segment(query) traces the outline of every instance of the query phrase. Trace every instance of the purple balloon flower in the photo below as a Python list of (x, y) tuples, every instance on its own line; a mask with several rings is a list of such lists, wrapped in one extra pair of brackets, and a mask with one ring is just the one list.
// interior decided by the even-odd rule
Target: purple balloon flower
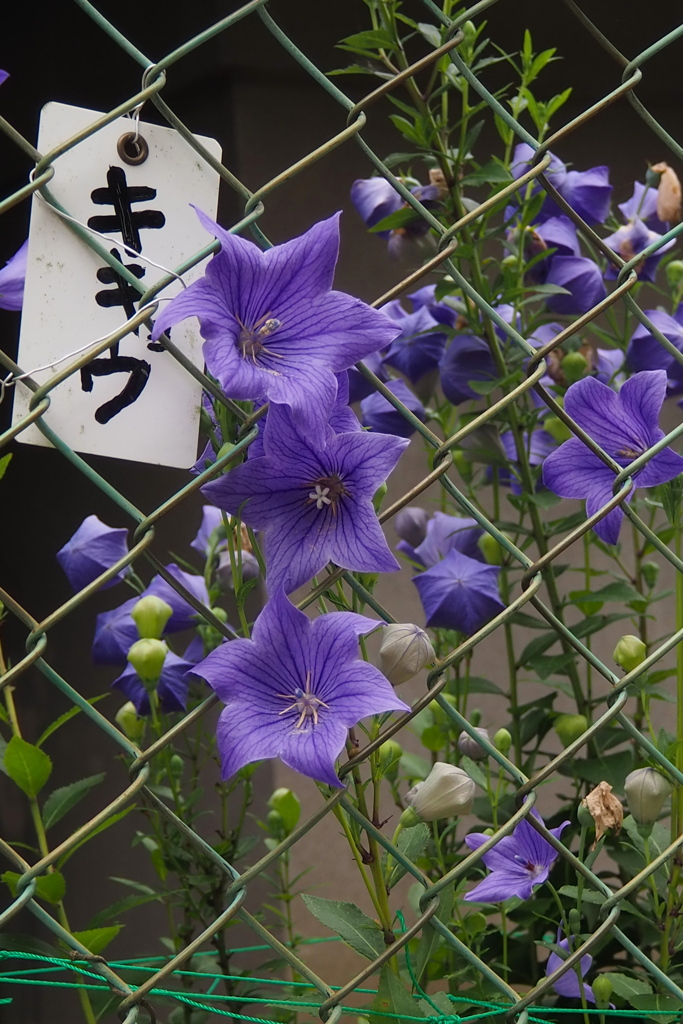
[[(627, 349), (626, 360), (630, 368), (635, 371), (662, 369), (666, 371), (671, 388), (680, 387), (683, 382), (683, 365), (665, 349), (645, 325), (639, 323), (632, 335)], [(679, 307), (673, 317), (661, 310), (648, 310), (644, 311), (653, 324), (679, 351), (683, 353), (683, 307)]]
[(562, 196), (588, 225), (603, 224), (609, 213), (610, 200), (612, 189), (609, 179), (609, 168), (605, 166), (597, 166), (581, 172), (577, 171), (568, 171), (565, 179), (558, 188)]
[[(464, 900), (488, 903), (500, 902), (514, 896), (524, 900), (531, 896), (534, 885), (545, 882), (558, 855), (555, 849), (525, 820), (520, 820), (511, 835), (503, 837), (492, 850), (482, 856), (482, 860), (490, 872), (475, 888), (465, 895)], [(471, 833), (464, 838), (470, 850), (478, 850), (490, 837), (481, 833)], [(549, 832), (559, 840), (564, 829), (571, 822), (566, 821)], [(542, 822), (540, 815), (532, 810), (536, 818)]]
[(482, 397), (470, 387), (470, 381), (494, 381), (498, 376), (496, 366), (488, 344), (481, 338), (468, 334), (461, 334), (454, 337), (439, 364), (441, 383), (444, 394), (449, 401), (456, 405), (471, 399), (478, 399)]
[(499, 567), (485, 564), (467, 556), (453, 547), (442, 560), (414, 578), (425, 613), (427, 626), (456, 630), (468, 636), (473, 634), (505, 607), (500, 599), (497, 582)]
[(432, 317), (438, 322), (449, 327), (456, 327), (459, 317), (464, 316), (466, 309), (463, 301), (451, 295), (445, 296), (440, 302), (435, 299), (436, 285), (432, 284), (424, 286), (408, 296), (413, 304), (413, 309), (417, 311), (422, 308), (426, 308)]
[(193, 670), (209, 683), (226, 706), (218, 721), (217, 738), (224, 779), (231, 776), (248, 763), (276, 756), (300, 773), (337, 788), (342, 785), (335, 771), (335, 761), (344, 748), (348, 730), (366, 716), (393, 710), (409, 710), (377, 668), (358, 658), (358, 637), (375, 629), (381, 623), (353, 613), (335, 612), (311, 620), (292, 605), (281, 590), (277, 591), (257, 618), (250, 640), (236, 639), (219, 647)]
[[(368, 381), (356, 367), (352, 367), (347, 371), (348, 381), (348, 404), (358, 402), (376, 392), (374, 385)], [(376, 352), (364, 358), (363, 364), (384, 383), (388, 382), (389, 378), (383, 366), (382, 352)]]
[[(649, 245), (663, 236), (651, 230), (640, 219), (635, 218), (604, 239), (605, 243), (626, 262), (632, 259)], [(636, 266), (638, 276), (641, 280), (654, 281), (658, 264), (663, 254), (675, 245), (675, 238), (661, 246), (657, 251), (641, 261)], [(617, 278), (619, 272), (613, 264), (609, 261), (604, 278), (612, 280)]]
[[(401, 209), (407, 209), (408, 205), (390, 182), (380, 176), (367, 179), (359, 179), (354, 182), (351, 189), (351, 199), (356, 209), (369, 228), (373, 227), (385, 218)], [(414, 210), (414, 218), (399, 228), (375, 233), (380, 237), (388, 240), (388, 248), (391, 256), (400, 257), (407, 240), (425, 235), (429, 230), (429, 224)], [(432, 185), (410, 187), (411, 194), (428, 209), (435, 207), (440, 197), (440, 188)]]
[[(542, 429), (537, 429), (524, 435), (524, 443), (527, 455), (527, 459), (530, 466), (541, 466), (550, 453), (556, 449), (557, 443), (551, 435)], [(520, 479), (518, 458), (513, 433), (509, 430), (500, 435), (500, 440), (510, 465), (509, 470), (501, 470), (499, 477), (501, 483), (510, 485), (513, 494), (522, 494), (522, 489)]]
[(551, 260), (546, 279), (546, 284), (553, 284), (566, 289), (569, 294), (560, 293), (549, 295), (547, 301), (548, 310), (557, 315), (571, 315), (587, 312), (605, 298), (606, 291), (600, 270), (592, 260), (584, 257), (554, 256)]
[(669, 230), (669, 223), (660, 221), (657, 215), (657, 201), (658, 193), (656, 188), (646, 186), (640, 182), (634, 182), (633, 194), (627, 202), (617, 205), (624, 217), (628, 221), (638, 218), (644, 222), (648, 228), (661, 234)]
[(451, 515), (436, 511), (427, 523), (425, 537), (413, 548), (404, 540), (397, 545), (397, 549), (426, 569), (434, 566), (453, 549), (473, 559), (484, 560), (477, 543), (484, 531), (474, 519)]
[(401, 333), (391, 344), (383, 360), (384, 363), (395, 368), (415, 384), (428, 372), (436, 368), (444, 351), (447, 338), (426, 307), (418, 308), (414, 313), (407, 313), (399, 301), (392, 301), (381, 309), (400, 325)]
[[(376, 391), (361, 402), (361, 413), (363, 425), (371, 428), (375, 432), (394, 435), (398, 437), (409, 438), (415, 431), (415, 427), (382, 395)], [(419, 419), (424, 422), (427, 416), (426, 411), (419, 400), (402, 380), (391, 380), (387, 385), (388, 389)]]
[[(92, 652), (94, 663), (118, 665), (124, 663), (130, 647), (139, 637), (131, 612), (139, 598), (134, 597), (113, 610), (97, 615)], [(140, 597), (152, 595), (160, 598), (169, 604), (173, 612), (164, 629), (164, 635), (196, 626), (198, 612), (161, 577), (156, 575)], [(208, 606), (209, 600), (203, 576), (184, 572), (174, 562), (164, 567), (202, 603)]]
[[(594, 440), (624, 469), (665, 435), (658, 425), (659, 413), (666, 395), (667, 385), (666, 373), (661, 370), (638, 372), (625, 382), (618, 393), (593, 377), (586, 378), (572, 385), (565, 394), (564, 409), (590, 437)], [(586, 514), (591, 517), (612, 498), (615, 475), (579, 438), (570, 438), (545, 460), (543, 467), (544, 485), (562, 498), (586, 498)], [(635, 476), (635, 487), (651, 487), (669, 481), (683, 472), (683, 458), (669, 448), (665, 448), (653, 457)], [(624, 512), (617, 506), (594, 527), (596, 533), (605, 543), (617, 543)]]
[[(161, 710), (166, 713), (185, 711), (189, 681), (186, 674), (195, 668), (195, 662), (180, 657), (169, 651), (166, 656), (162, 670), (156, 689)], [(130, 663), (122, 673), (111, 685), (125, 694), (134, 703), (138, 715), (146, 715), (151, 713), (150, 696), (144, 684)]]
[(534, 228), (535, 231), (549, 249), (557, 250), (553, 255), (572, 256), (577, 257), (581, 256), (581, 251), (576, 228), (572, 221), (564, 215), (559, 215), (548, 219)]
[(22, 310), (23, 297), (27, 266), (28, 246), (27, 239), (20, 248), (7, 262), (4, 267), (0, 269), (0, 308), (12, 311)]
[(190, 546), (201, 554), (208, 555), (212, 535), (216, 529), (220, 531), (217, 548), (225, 547), (226, 543), (223, 518), (221, 510), (212, 505), (204, 505), (202, 509), (202, 520), (201, 525), (194, 539), (190, 542)]
[(167, 328), (188, 317), (198, 316), (205, 341), (203, 352), (208, 371), (219, 381), (227, 396), (237, 399), (268, 400), (290, 405), (299, 421), (314, 436), (323, 432), (337, 392), (336, 374), (390, 343), (401, 330), (388, 317), (355, 298), (331, 289), (339, 246), (338, 215), (320, 222), (300, 237), (262, 252), (255, 244), (226, 231), (199, 210), (201, 223), (220, 240), (221, 250), (207, 265), (206, 275), (176, 296), (157, 317), (152, 334), (154, 340)]
[[(95, 514), (86, 518), (68, 542), (57, 553), (56, 557), (75, 592), (84, 588), (128, 553), (128, 530), (124, 528), (112, 528), (103, 523)], [(125, 566), (113, 579), (102, 585), (102, 589), (107, 589), (122, 580), (130, 568)]]
[[(554, 982), (553, 988), (556, 993), (566, 998), (581, 999), (581, 990), (575, 966), (565, 972), (561, 977)], [(546, 963), (546, 976), (552, 974), (561, 966), (564, 961), (556, 952), (552, 951)], [(588, 973), (594, 959), (589, 953), (580, 958), (578, 966), (582, 978)], [(569, 954), (571, 952), (569, 940), (562, 937), (562, 931), (558, 928), (557, 935), (557, 945)], [(596, 1001), (591, 986), (582, 982), (583, 992), (587, 1001), (595, 1005)]]
[(7, 71), (0, 69), (0, 85), (4, 83), (9, 76), (9, 74)]
[(394, 530), (401, 540), (405, 544), (412, 550), (422, 542), (426, 536), (429, 514), (424, 508), (416, 506), (409, 506), (401, 509), (395, 516), (393, 520)]
[(366, 572), (389, 572), (399, 567), (386, 542), (372, 504), (373, 495), (393, 469), (408, 442), (394, 437), (360, 432), (349, 432), (326, 437), (320, 445), (300, 432), (288, 407), (271, 404), (264, 436), (264, 456), (250, 460), (202, 488), (203, 493), (227, 512), (238, 514), (249, 526), (265, 532), (267, 583), (271, 592), (283, 586), (288, 593), (309, 580), (330, 561), (351, 570)]

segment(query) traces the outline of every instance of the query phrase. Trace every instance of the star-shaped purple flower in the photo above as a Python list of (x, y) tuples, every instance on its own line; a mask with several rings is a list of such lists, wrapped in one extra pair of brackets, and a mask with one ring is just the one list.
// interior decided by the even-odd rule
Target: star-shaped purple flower
[[(635, 371), (662, 369), (666, 371), (671, 389), (680, 389), (683, 384), (683, 365), (674, 358), (660, 343), (645, 325), (639, 323), (632, 334), (626, 353), (626, 360), (630, 368)], [(648, 310), (644, 311), (653, 324), (679, 351), (683, 353), (683, 305), (679, 305), (673, 316), (662, 310)]]
[(425, 613), (427, 626), (456, 630), (469, 637), (505, 607), (499, 596), (497, 580), (499, 567), (482, 563), (453, 548), (435, 565), (414, 577), (413, 581), (417, 588)]
[[(529, 466), (534, 467), (541, 466), (549, 454), (557, 448), (557, 443), (553, 437), (544, 430), (536, 429), (524, 435), (524, 442)], [(499, 475), (500, 482), (504, 485), (510, 484), (513, 494), (521, 494), (522, 490), (517, 453), (513, 432), (507, 431), (500, 435), (500, 440), (510, 465), (509, 469), (502, 469)]]
[[(577, 974), (575, 967), (566, 971), (553, 985), (553, 989), (557, 994), (566, 998), (581, 999), (581, 991)], [(564, 961), (556, 952), (552, 951), (546, 963), (546, 976), (552, 974), (561, 966)], [(579, 961), (579, 969), (582, 978), (588, 973), (594, 958), (589, 954), (585, 954)], [(569, 940), (562, 937), (562, 931), (558, 928), (556, 944), (568, 954), (572, 951)], [(583, 991), (587, 1002), (596, 1003), (595, 997), (590, 985), (582, 982)]]
[(404, 539), (395, 548), (426, 569), (434, 566), (452, 550), (459, 551), (470, 558), (484, 561), (478, 546), (478, 541), (484, 531), (473, 518), (455, 516), (437, 511), (427, 522), (425, 536), (413, 547)]
[[(572, 385), (565, 394), (564, 409), (593, 440), (622, 467), (626, 467), (665, 435), (658, 425), (659, 413), (667, 392), (667, 377), (663, 369), (638, 373), (625, 382), (618, 393), (595, 378), (588, 377)], [(586, 498), (586, 514), (591, 517), (612, 498), (615, 475), (579, 438), (571, 438), (548, 456), (543, 465), (543, 480), (546, 487), (565, 498)], [(635, 475), (635, 487), (651, 487), (669, 481), (683, 472), (683, 459), (670, 448), (665, 448), (656, 455)], [(617, 543), (624, 512), (617, 506), (594, 527), (598, 536), (607, 543)]]
[(167, 328), (188, 317), (198, 316), (205, 341), (203, 352), (208, 371), (219, 381), (226, 395), (236, 399), (269, 400), (290, 405), (298, 419), (312, 435), (323, 431), (337, 392), (335, 375), (393, 341), (401, 329), (383, 314), (347, 294), (331, 290), (339, 246), (338, 214), (317, 224), (301, 236), (263, 252), (255, 244), (226, 231), (200, 211), (196, 211), (204, 227), (220, 241), (221, 250), (207, 265), (206, 275), (175, 297), (157, 317), (152, 334), (154, 340)]
[(558, 255), (551, 258), (545, 283), (562, 287), (567, 292), (552, 294), (547, 297), (548, 310), (557, 315), (573, 315), (587, 312), (605, 298), (606, 292), (600, 268), (591, 260), (584, 257), (562, 256)]
[[(156, 687), (160, 709), (166, 713), (184, 711), (186, 707), (189, 682), (187, 675), (195, 666), (193, 661), (180, 657), (169, 651), (166, 656), (160, 677)], [(151, 713), (150, 698), (145, 686), (132, 665), (128, 664), (122, 674), (112, 683), (112, 687), (121, 691), (134, 703), (138, 715), (146, 715)]]
[(624, 217), (628, 221), (638, 218), (644, 222), (648, 228), (660, 234), (664, 234), (669, 228), (669, 224), (660, 220), (657, 216), (657, 204), (658, 192), (656, 188), (649, 187), (640, 182), (634, 182), (633, 194), (629, 200), (617, 205)]
[[(113, 528), (106, 525), (95, 515), (89, 515), (67, 543), (57, 553), (56, 557), (74, 591), (80, 591), (128, 553), (128, 530), (124, 528)], [(101, 588), (106, 589), (113, 586), (121, 580), (129, 570), (125, 568)]]
[(312, 578), (330, 561), (345, 568), (365, 572), (388, 572), (399, 568), (383, 534), (371, 501), (376, 491), (392, 471), (408, 442), (392, 436), (355, 431), (324, 437), (318, 444), (301, 432), (288, 407), (271, 403), (264, 435), (264, 456), (250, 460), (202, 488), (203, 493), (222, 509), (239, 516), (256, 530), (264, 530), (268, 587), (272, 593), (282, 585), (288, 593)]
[[(520, 820), (511, 835), (503, 837), (482, 859), (490, 873), (475, 888), (465, 895), (465, 900), (488, 903), (500, 902), (514, 896), (524, 900), (531, 896), (534, 885), (545, 882), (558, 855), (555, 849), (525, 820)], [(490, 837), (480, 833), (471, 833), (464, 838), (469, 850), (478, 850)], [(560, 839), (563, 829), (571, 822), (565, 821), (559, 827), (549, 830), (554, 837)], [(532, 811), (541, 822), (540, 815)]]
[(470, 386), (470, 382), (475, 381), (489, 382), (495, 380), (497, 376), (496, 366), (489, 345), (482, 338), (469, 334), (459, 334), (454, 337), (439, 363), (439, 368), (441, 383), (444, 394), (449, 401), (456, 405), (471, 399), (477, 400), (482, 397)]
[[(605, 243), (627, 263), (649, 245), (663, 236), (651, 230), (639, 218), (635, 218), (604, 239)], [(657, 267), (662, 256), (675, 245), (675, 239), (672, 239), (635, 266), (639, 279), (651, 282), (655, 280)], [(616, 267), (610, 261), (605, 272), (605, 278), (613, 280), (617, 278), (619, 273)]]
[[(414, 433), (415, 428), (383, 395), (375, 391), (361, 401), (361, 412), (363, 425), (369, 427), (374, 431), (399, 437), (408, 438)], [(390, 380), (387, 385), (388, 389), (400, 400), (407, 409), (423, 422), (427, 419), (427, 412), (419, 400), (402, 380)]]
[(217, 738), (224, 779), (231, 776), (245, 765), (262, 759), (278, 757), (288, 766), (318, 781), (340, 788), (341, 784), (335, 770), (335, 762), (344, 747), (348, 730), (366, 716), (393, 710), (410, 710), (378, 669), (358, 658), (358, 637), (375, 629), (380, 623), (355, 613), (337, 612), (324, 615), (312, 621), (292, 605), (281, 590), (277, 591), (257, 618), (250, 640), (238, 639), (220, 646), (193, 670), (206, 680), (226, 706), (218, 721)]
[(202, 510), (202, 521), (199, 529), (194, 539), (190, 542), (190, 546), (201, 554), (208, 556), (212, 537), (215, 531), (219, 531), (216, 538), (217, 542), (216, 550), (226, 547), (225, 529), (221, 510), (212, 505), (203, 505)]
[[(351, 189), (351, 199), (356, 209), (369, 228), (373, 227), (388, 216), (402, 209), (409, 209), (405, 201), (388, 180), (377, 176), (369, 179), (359, 179), (354, 182)], [(400, 257), (407, 241), (425, 235), (429, 230), (429, 225), (418, 212), (411, 210), (412, 216), (402, 227), (387, 231), (376, 232), (378, 237), (388, 239), (388, 249), (391, 256)], [(440, 191), (439, 187), (432, 185), (416, 185), (409, 188), (410, 192), (428, 209), (438, 206)]]
[(28, 246), (27, 239), (20, 248), (7, 262), (0, 270), (0, 308), (12, 311), (21, 310), (22, 306), (27, 266)]
[(427, 373), (437, 367), (446, 345), (446, 335), (424, 305), (412, 313), (407, 313), (397, 299), (383, 307), (383, 311), (401, 327), (401, 333), (392, 343), (384, 357), (384, 363), (397, 369), (415, 385)]

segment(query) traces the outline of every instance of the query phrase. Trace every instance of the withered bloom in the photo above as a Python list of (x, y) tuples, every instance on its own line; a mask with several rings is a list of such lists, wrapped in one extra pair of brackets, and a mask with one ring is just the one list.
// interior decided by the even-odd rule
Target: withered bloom
[(624, 811), (620, 801), (612, 792), (612, 786), (605, 781), (601, 781), (582, 801), (582, 806), (586, 807), (593, 819), (596, 831), (596, 836), (594, 847), (608, 829), (613, 830), (615, 835), (619, 834), (622, 824)]

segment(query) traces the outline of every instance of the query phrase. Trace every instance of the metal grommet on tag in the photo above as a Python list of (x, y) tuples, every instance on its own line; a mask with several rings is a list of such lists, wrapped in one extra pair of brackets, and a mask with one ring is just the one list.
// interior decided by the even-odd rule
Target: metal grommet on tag
[(136, 132), (129, 132), (121, 136), (117, 143), (117, 151), (121, 159), (130, 165), (139, 165), (145, 162), (149, 154), (149, 148), (147, 142), (141, 135)]

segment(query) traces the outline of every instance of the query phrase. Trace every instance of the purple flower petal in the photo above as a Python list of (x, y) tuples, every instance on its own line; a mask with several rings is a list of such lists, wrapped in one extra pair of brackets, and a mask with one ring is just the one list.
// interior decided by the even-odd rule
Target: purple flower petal
[(417, 588), (425, 611), (427, 626), (457, 630), (469, 636), (497, 614), (505, 607), (500, 599), (497, 582), (499, 567), (485, 565), (452, 548), (443, 560), (424, 572), (414, 577), (413, 581)]
[[(361, 402), (362, 424), (379, 433), (394, 435), (398, 437), (409, 438), (415, 431), (414, 426), (386, 399), (379, 392), (375, 392)], [(419, 419), (424, 422), (427, 414), (422, 404), (402, 380), (392, 380), (387, 386), (392, 393)]]
[(191, 541), (190, 546), (203, 555), (208, 555), (210, 542), (212, 534), (217, 530), (219, 530), (223, 539), (218, 542), (218, 549), (226, 544), (223, 518), (221, 510), (212, 505), (204, 505), (202, 509), (202, 520), (200, 528), (194, 539)]
[(391, 344), (383, 361), (398, 370), (415, 385), (427, 372), (437, 367), (446, 345), (446, 334), (439, 330), (439, 325), (426, 308), (422, 307), (412, 314), (408, 314), (399, 306), (402, 316), (394, 309), (389, 310), (396, 304), (390, 303), (382, 309), (401, 325), (401, 333)]
[[(86, 518), (68, 542), (57, 553), (56, 557), (74, 591), (80, 591), (128, 553), (128, 530), (124, 528), (112, 528), (103, 523), (95, 514)], [(129, 570), (127, 566), (111, 580), (103, 585), (101, 589), (108, 589), (123, 579)]]
[(7, 262), (4, 267), (0, 269), (0, 308), (12, 311), (19, 311), (22, 307), (27, 265), (28, 247), (28, 240), (26, 240), (19, 249)]
[(558, 255), (551, 257), (545, 284), (552, 284), (566, 289), (570, 294), (557, 293), (547, 296), (547, 305), (549, 310), (556, 315), (571, 315), (587, 312), (605, 298), (606, 291), (600, 270), (592, 260), (582, 257), (562, 256)]
[(482, 339), (470, 334), (461, 334), (454, 337), (439, 364), (441, 383), (444, 394), (449, 401), (456, 405), (471, 399), (477, 400), (482, 397), (470, 387), (470, 381), (492, 381), (498, 377), (495, 363), (488, 344)]
[(562, 184), (557, 186), (561, 195), (588, 225), (600, 224), (604, 223), (609, 213), (610, 202), (612, 187), (609, 183), (609, 168), (605, 166), (598, 166), (582, 172), (569, 170)]
[(474, 519), (449, 515), (441, 512), (435, 512), (428, 522), (424, 539), (414, 549), (415, 560), (427, 568), (434, 566), (452, 550), (458, 551), (472, 559), (483, 561), (483, 557), (478, 546), (478, 541), (484, 531)]
[[(558, 855), (555, 850), (524, 818), (515, 827), (511, 835), (502, 838), (491, 851), (484, 855), (483, 860), (491, 873), (464, 897), (467, 901), (498, 902), (514, 896), (524, 899), (530, 898), (534, 884), (541, 884), (548, 878), (549, 870)], [(488, 837), (480, 833), (473, 833), (465, 837), (466, 844), (472, 850), (479, 849)], [(558, 827), (549, 831), (558, 839), (569, 822), (565, 821)], [(542, 822), (537, 812), (532, 811), (535, 817)]]

